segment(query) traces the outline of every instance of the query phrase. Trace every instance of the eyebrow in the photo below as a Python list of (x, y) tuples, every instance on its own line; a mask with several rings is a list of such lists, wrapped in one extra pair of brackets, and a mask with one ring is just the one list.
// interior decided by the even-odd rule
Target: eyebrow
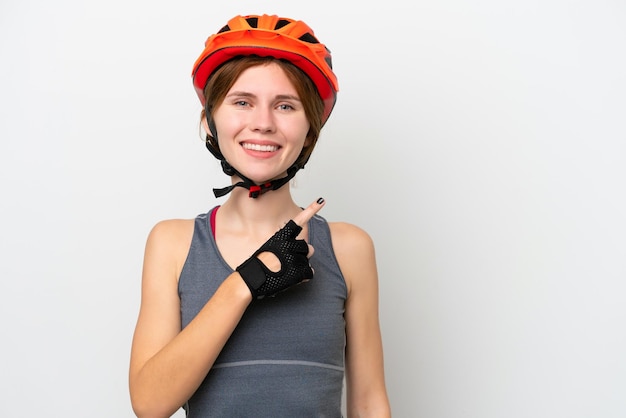
[[(257, 96), (249, 92), (241, 91), (235, 91), (230, 93), (225, 97), (249, 97), (253, 98)], [(275, 95), (275, 99), (280, 100), (292, 100), (296, 101), (301, 102), (301, 101), (298, 96), (287, 94), (280, 94), (276, 96)]]

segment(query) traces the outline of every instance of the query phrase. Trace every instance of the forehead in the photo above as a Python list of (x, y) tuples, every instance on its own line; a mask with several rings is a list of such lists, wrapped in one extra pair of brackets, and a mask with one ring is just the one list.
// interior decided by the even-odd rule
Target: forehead
[(260, 93), (267, 92), (273, 92), (296, 94), (296, 89), (294, 84), (289, 76), (283, 68), (274, 62), (252, 66), (242, 71), (237, 78), (231, 88), (230, 92), (242, 90), (248, 92), (256, 92)]

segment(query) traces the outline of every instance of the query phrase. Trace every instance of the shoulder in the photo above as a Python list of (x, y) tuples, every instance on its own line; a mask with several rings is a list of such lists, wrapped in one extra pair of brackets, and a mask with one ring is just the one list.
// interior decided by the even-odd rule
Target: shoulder
[(194, 223), (194, 219), (170, 219), (157, 222), (152, 228), (149, 233), (148, 238), (148, 243), (170, 244), (174, 244), (181, 240), (185, 241), (193, 236)]
[(145, 257), (147, 262), (151, 261), (161, 265), (166, 264), (172, 266), (177, 270), (181, 269), (190, 247), (194, 230), (194, 219), (170, 219), (157, 222), (150, 231), (146, 242)]
[(375, 250), (373, 241), (370, 235), (362, 228), (353, 224), (342, 222), (329, 222), (329, 226), (333, 248), (340, 268), (345, 278), (349, 294), (356, 285), (364, 280), (377, 280), (376, 274)]
[(363, 252), (373, 251), (373, 241), (368, 233), (363, 229), (356, 225), (344, 222), (330, 222), (328, 223), (333, 243), (333, 245), (336, 251), (348, 249), (352, 251)]

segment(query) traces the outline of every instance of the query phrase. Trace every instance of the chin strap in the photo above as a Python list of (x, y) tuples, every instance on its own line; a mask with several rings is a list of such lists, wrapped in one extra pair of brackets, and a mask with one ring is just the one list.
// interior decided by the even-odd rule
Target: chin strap
[(249, 190), (249, 198), (255, 198), (271, 190), (276, 190), (281, 187), (294, 177), (299, 168), (299, 167), (295, 164), (288, 169), (285, 177), (265, 182), (258, 185), (251, 180), (240, 173), (226, 162), (225, 160), (222, 160), (222, 166), (225, 172), (228, 174), (227, 170), (225, 167), (227, 164), (229, 173), (232, 169), (232, 172), (242, 178), (242, 181), (223, 188), (214, 188), (213, 191), (216, 198), (221, 197), (231, 192), (236, 187), (242, 187)]

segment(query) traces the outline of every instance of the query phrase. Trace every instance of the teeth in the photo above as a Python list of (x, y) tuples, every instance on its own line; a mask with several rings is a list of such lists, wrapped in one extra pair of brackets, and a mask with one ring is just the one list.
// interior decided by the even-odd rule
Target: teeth
[(257, 151), (270, 152), (276, 151), (279, 147), (272, 145), (264, 145), (247, 143), (243, 143), (242, 146), (246, 149)]

